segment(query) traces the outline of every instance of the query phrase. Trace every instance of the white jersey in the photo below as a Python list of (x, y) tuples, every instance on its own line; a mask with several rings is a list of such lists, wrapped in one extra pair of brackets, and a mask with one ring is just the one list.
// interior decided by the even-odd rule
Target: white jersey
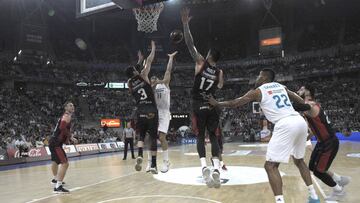
[(276, 82), (271, 82), (273, 83), (266, 83), (259, 87), (261, 91), (262, 95), (262, 100), (261, 98), (260, 106), (266, 118), (271, 122), (275, 124), (281, 119), (289, 116), (300, 115), (299, 113), (295, 111), (291, 103), (288, 95), (286, 90), (284, 86)]
[(264, 138), (270, 135), (271, 133), (271, 131), (267, 129), (264, 129), (260, 131), (260, 137), (263, 138)]
[(156, 103), (157, 105), (157, 109), (160, 111), (170, 111), (170, 89), (164, 84), (157, 84), (154, 91)]

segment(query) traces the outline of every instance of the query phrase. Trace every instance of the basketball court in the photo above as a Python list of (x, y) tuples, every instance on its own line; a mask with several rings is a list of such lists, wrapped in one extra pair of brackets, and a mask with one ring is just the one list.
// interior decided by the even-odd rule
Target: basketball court
[[(221, 171), (221, 188), (217, 189), (207, 187), (203, 180), (196, 145), (192, 144), (185, 144), (169, 147), (169, 153), (171, 168), (167, 173), (151, 174), (144, 171), (147, 161), (143, 161), (143, 171), (136, 172), (134, 168), (135, 160), (131, 159), (122, 160), (122, 152), (106, 153), (70, 158), (70, 166), (65, 179), (65, 187), (70, 190), (70, 194), (53, 194), (53, 186), (50, 182), (52, 178), (51, 161), (44, 161), (0, 167), (0, 192), (1, 202), (52, 203), (77, 203), (81, 202), (92, 203), (118, 202), (135, 203), (170, 203), (174, 202), (189, 203), (236, 203), (240, 202), (251, 203), (270, 203), (275, 201), (264, 166), (267, 144), (261, 143), (251, 143), (233, 142), (224, 144), (224, 161), (228, 169), (227, 171)], [(76, 17), (81, 18), (105, 12), (117, 12), (121, 15), (127, 15), (131, 14), (138, 24), (137, 30), (148, 34), (157, 31), (157, 22), (161, 13), (171, 1), (151, 0), (135, 0), (131, 1), (119, 0), (77, 0), (77, 6)], [(345, 188), (347, 195), (339, 202), (354, 203), (360, 202), (360, 197), (357, 193), (360, 188), (360, 142), (345, 141), (341, 143), (339, 152), (330, 170), (342, 175), (352, 177), (352, 182)], [(290, 164), (281, 164), (280, 169), (283, 180), (285, 201), (291, 203), (299, 203), (306, 202), (308, 197), (308, 191), (295, 165), (290, 160)], [(313, 176), (313, 181), (322, 202), (335, 203), (323, 200), (333, 191)], [(210, 145), (206, 146), (208, 166), (210, 164)], [(308, 163), (311, 151), (309, 146), (306, 155), (306, 163)], [(158, 161), (160, 167), (162, 154), (160, 150)]]
[[(165, 174), (161, 173), (154, 175), (142, 171), (137, 173), (134, 169), (134, 160), (130, 159), (122, 161), (122, 153), (110, 153), (71, 159), (70, 166), (65, 180), (66, 186), (72, 193), (64, 195), (52, 194), (53, 187), (50, 182), (52, 177), (50, 162), (40, 162), (38, 166), (12, 166), (8, 168), (2, 167), (0, 174), (1, 181), (0, 186), (1, 202), (81, 202), (182, 202), (186, 203), (201, 202), (227, 203), (234, 202), (258, 202), (269, 203), (273, 202), (273, 196), (263, 165), (265, 160), (266, 144), (228, 143), (224, 145), (225, 149), (224, 161), (229, 170), (221, 172), (222, 185), (220, 189), (209, 188), (202, 182), (201, 171), (195, 145), (183, 145), (170, 148), (171, 169)], [(360, 197), (357, 193), (359, 187), (360, 157), (359, 159), (360, 143), (352, 142), (342, 142), (338, 156), (331, 169), (340, 174), (352, 177), (352, 182), (346, 187), (347, 197), (340, 202), (355, 203), (360, 202)], [(307, 196), (307, 190), (294, 164), (280, 165), (280, 170), (283, 176), (284, 194), (286, 201), (294, 203), (306, 202)], [(325, 194), (329, 194), (332, 190), (314, 178), (314, 183), (323, 202)], [(307, 150), (307, 162), (311, 150)], [(207, 147), (207, 153), (211, 149)]]

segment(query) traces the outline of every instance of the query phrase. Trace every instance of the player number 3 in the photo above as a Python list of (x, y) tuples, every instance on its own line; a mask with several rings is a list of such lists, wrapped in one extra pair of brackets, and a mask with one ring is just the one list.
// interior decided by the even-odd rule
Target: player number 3
[(148, 98), (148, 97), (144, 89), (142, 88), (137, 91), (140, 95), (141, 95), (140, 100), (144, 100)]

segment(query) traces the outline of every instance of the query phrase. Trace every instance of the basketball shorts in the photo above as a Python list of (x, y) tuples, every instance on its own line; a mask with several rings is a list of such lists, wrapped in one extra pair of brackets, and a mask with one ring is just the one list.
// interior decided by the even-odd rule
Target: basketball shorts
[(288, 163), (290, 155), (297, 159), (301, 159), (304, 158), (306, 145), (307, 133), (308, 128), (307, 124), (304, 119), (304, 118), (300, 116), (289, 116), (281, 119), (275, 124), (273, 134), (269, 142), (266, 156), (266, 160), (268, 161), (280, 163)]
[(216, 129), (218, 128), (220, 116), (218, 111), (216, 108), (212, 108), (208, 106), (204, 106), (193, 110), (192, 123), (192, 127), (193, 131), (196, 135), (203, 134), (204, 136), (206, 128), (208, 130), (209, 134), (213, 134), (216, 135)]
[(333, 135), (333, 137), (328, 140), (329, 141), (321, 142), (317, 142), (317, 143), (311, 155), (311, 158), (309, 164), (309, 169), (313, 171), (317, 171), (323, 173), (327, 171), (330, 167), (337, 154), (339, 147), (339, 141), (337, 137)]
[(159, 120), (158, 131), (163, 133), (167, 134), (168, 131), (171, 118), (171, 113), (168, 111), (159, 111)]
[(157, 139), (158, 120), (158, 113), (156, 112), (152, 113), (140, 113), (138, 114), (137, 123), (137, 129), (140, 135), (140, 141), (144, 141), (147, 132), (148, 133), (149, 133), (151, 139)]
[(49, 149), (51, 153), (51, 160), (57, 163), (57, 164), (61, 164), (69, 162), (68, 161), (67, 157), (65, 152), (61, 146), (51, 145), (50, 143), (49, 148)]

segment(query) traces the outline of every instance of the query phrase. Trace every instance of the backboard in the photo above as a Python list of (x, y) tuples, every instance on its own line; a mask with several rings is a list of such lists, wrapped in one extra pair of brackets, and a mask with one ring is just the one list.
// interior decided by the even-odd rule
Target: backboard
[(82, 17), (90, 15), (96, 13), (106, 11), (112, 9), (117, 8), (117, 5), (110, 0), (77, 0), (77, 7), (76, 16), (78, 17)]
[(139, 7), (150, 4), (161, 2), (167, 0), (77, 0), (77, 7), (76, 16), (78, 17), (82, 17), (101, 12), (109, 10), (116, 8), (125, 9), (129, 9)]

